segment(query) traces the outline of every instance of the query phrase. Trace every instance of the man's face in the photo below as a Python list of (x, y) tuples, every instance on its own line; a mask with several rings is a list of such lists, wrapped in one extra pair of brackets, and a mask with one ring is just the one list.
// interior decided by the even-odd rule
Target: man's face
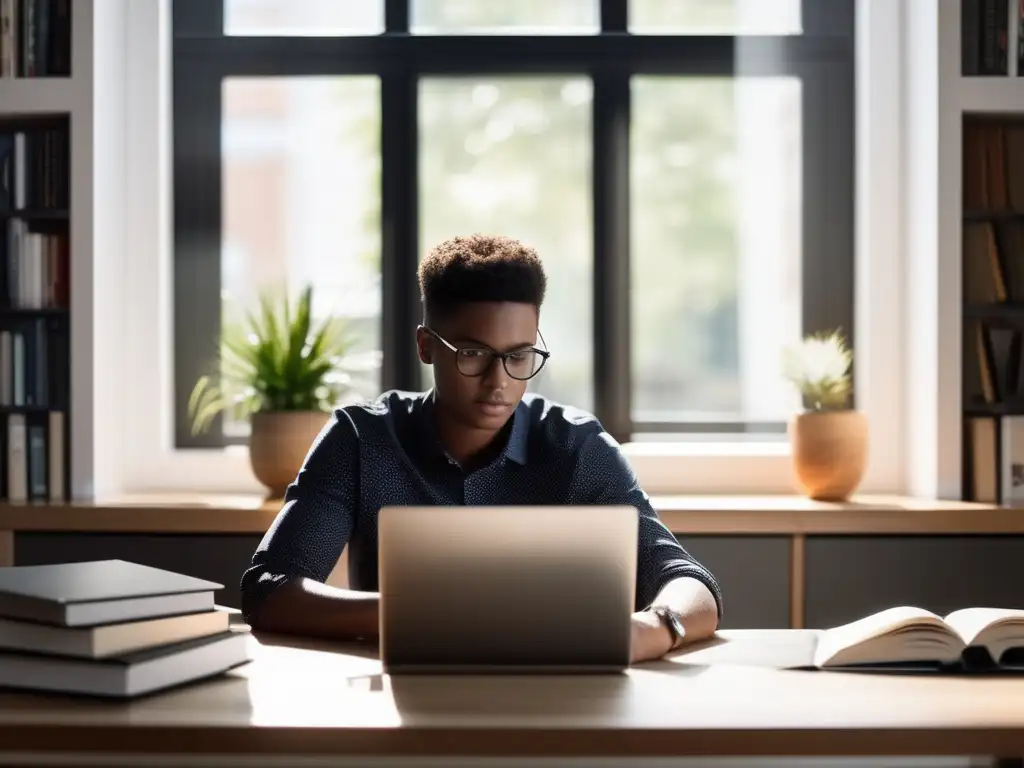
[[(487, 352), (521, 352), (536, 347), (538, 331), (538, 312), (534, 305), (508, 302), (469, 302), (431, 327), (432, 331), (463, 352), (458, 354), (430, 334), (422, 331), (417, 335), (421, 361), (433, 365), (435, 394), (439, 403), (466, 426), (478, 429), (498, 430), (504, 425), (525, 393), (527, 382), (509, 376), (500, 359), (490, 357)], [(482, 368), (488, 361), (492, 361), (482, 374), (469, 376), (460, 371)], [(516, 362), (510, 359), (509, 366), (515, 372)]]

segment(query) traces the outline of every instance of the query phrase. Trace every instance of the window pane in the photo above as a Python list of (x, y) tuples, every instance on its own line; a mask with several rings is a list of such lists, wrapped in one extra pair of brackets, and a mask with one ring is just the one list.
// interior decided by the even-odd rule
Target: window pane
[[(584, 78), (505, 78), (489, 79), (425, 79), (420, 86), (419, 116), (420, 124), (421, 254), (446, 237), (477, 232), (512, 236), (537, 249), (548, 275), (548, 292), (541, 315), (541, 330), (553, 354), (549, 362), (528, 388), (579, 408), (592, 408), (592, 326), (591, 303), (592, 263), (592, 229), (590, 179), (591, 153), (591, 82)], [(429, 367), (425, 371), (428, 386), (431, 380)]]
[(798, 404), (792, 388), (780, 378), (782, 347), (801, 337), (801, 228), (802, 214), (801, 93), (799, 80), (789, 78), (715, 79), (637, 77), (632, 84), (631, 178), (633, 415), (637, 421), (784, 421)]
[(599, 0), (411, 0), (411, 28), (413, 32), (424, 34), (591, 34), (600, 31)]
[(629, 0), (629, 29), (635, 33), (664, 34), (684, 33), (697, 34), (798, 34), (802, 33), (801, 0)]
[(384, 30), (383, 0), (224, 0), (224, 31), (226, 35), (247, 36), (335, 36), (377, 34)]
[[(346, 318), (357, 344), (344, 369), (352, 375), (352, 397), (372, 397), (380, 392), (380, 150), (379, 146), (380, 112), (379, 81), (374, 77), (310, 77), (306, 78), (232, 78), (224, 81), (222, 138), (223, 174), (222, 304), (225, 319), (251, 307), (260, 291), (286, 284), (293, 297), (304, 284), (314, 284), (314, 314), (332, 313)], [(246, 434), (247, 424), (225, 424), (226, 435)]]

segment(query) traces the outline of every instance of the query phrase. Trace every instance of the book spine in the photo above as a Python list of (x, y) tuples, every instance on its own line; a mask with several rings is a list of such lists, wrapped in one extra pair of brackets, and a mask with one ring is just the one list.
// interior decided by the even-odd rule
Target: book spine
[(48, 458), (48, 486), (49, 498), (51, 502), (63, 502), (66, 497), (64, 480), (65, 476), (65, 465), (64, 414), (60, 411), (51, 411), (48, 415), (48, 432), (47, 436)]
[(961, 57), (962, 75), (967, 76), (979, 75), (981, 71), (981, 43), (980, 0), (961, 0)]
[(16, 0), (0, 0), (0, 78), (14, 78), (17, 74), (17, 63), (18, 59), (16, 26), (17, 24), (15, 12), (16, 6)]
[(1017, 76), (1024, 76), (1024, 0), (1018, 0), (1016, 19), (1017, 35), (1016, 39), (1017, 43), (1015, 56), (1017, 64), (1016, 72)]
[(13, 502), (25, 502), (28, 498), (28, 473), (27, 440), (25, 420), (24, 414), (10, 414), (8, 418), (8, 499)]

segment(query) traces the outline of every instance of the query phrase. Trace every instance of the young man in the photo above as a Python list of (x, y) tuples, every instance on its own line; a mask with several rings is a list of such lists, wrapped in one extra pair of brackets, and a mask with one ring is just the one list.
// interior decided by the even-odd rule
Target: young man
[[(258, 548), (241, 582), (244, 616), (255, 629), (341, 638), (376, 638), (378, 629), (376, 513), (384, 505), (627, 504), (637, 507), (639, 517), (638, 570), (632, 638), (632, 661), (658, 658), (680, 644), (713, 635), (721, 616), (721, 590), (711, 573), (689, 555), (660, 521), (618, 446), (593, 416), (525, 393), (527, 383), (549, 359), (538, 326), (547, 280), (535, 250), (507, 238), (475, 235), (440, 243), (422, 262), (419, 273), (425, 319), (416, 336), (420, 360), (433, 366), (434, 388), (425, 394), (387, 392), (372, 404), (340, 408), (316, 441), (299, 475), (287, 491), (282, 509)], [(351, 589), (336, 589), (324, 584), (347, 544)]]

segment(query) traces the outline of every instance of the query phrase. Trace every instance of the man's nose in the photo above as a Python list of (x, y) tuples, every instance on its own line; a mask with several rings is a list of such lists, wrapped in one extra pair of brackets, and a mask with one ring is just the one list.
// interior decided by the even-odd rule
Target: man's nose
[(485, 374), (484, 381), (489, 386), (498, 389), (506, 388), (509, 377), (504, 367), (503, 360), (496, 356), (492, 356), (489, 367)]

